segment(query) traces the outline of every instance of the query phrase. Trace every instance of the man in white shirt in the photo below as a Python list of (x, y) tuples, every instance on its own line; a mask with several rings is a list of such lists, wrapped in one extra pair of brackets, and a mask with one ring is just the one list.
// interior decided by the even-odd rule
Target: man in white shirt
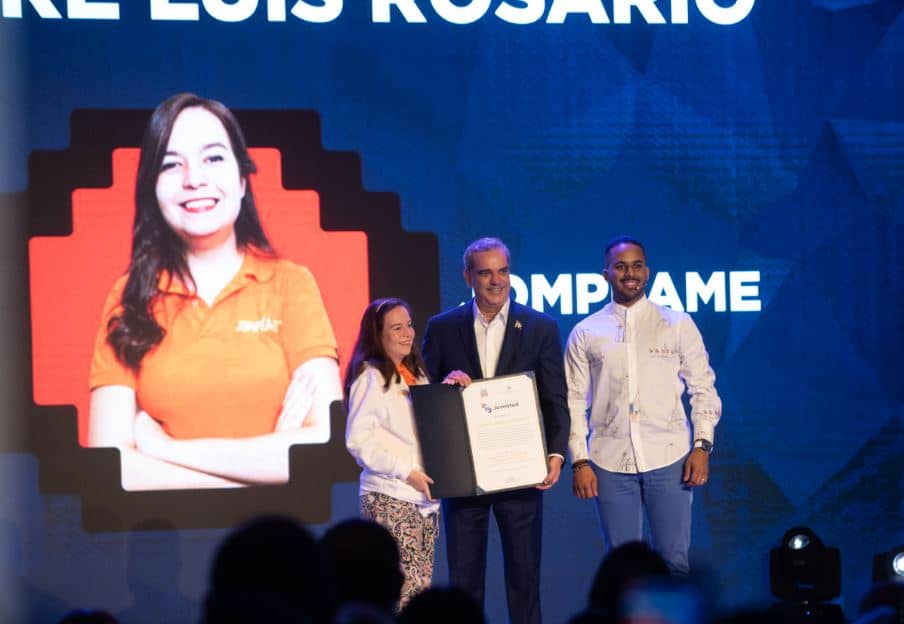
[(466, 385), (471, 380), (531, 371), (535, 374), (548, 454), (548, 474), (539, 486), (482, 495), (444, 499), (442, 515), (444, 521), (450, 582), (471, 594), (483, 607), (489, 518), (491, 512), (497, 520), (503, 552), (507, 601), (511, 624), (541, 624), (540, 585), (543, 492), (558, 481), (567, 448), (569, 420), (560, 336), (555, 319), (510, 300), (510, 252), (498, 238), (482, 238), (469, 245), (464, 254), (464, 280), (474, 291), (473, 301), (430, 318), (424, 337), (423, 354), (431, 380), (450, 379)]
[[(715, 378), (699, 331), (689, 315), (654, 304), (646, 298), (644, 288), (650, 276), (643, 245), (635, 239), (624, 237), (613, 240), (606, 248), (603, 274), (610, 287), (613, 301), (575, 326), (567, 342), (565, 360), (571, 428), (569, 443), (573, 469), (573, 491), (580, 498), (597, 498), (602, 533), (608, 550), (643, 537), (643, 518), (646, 513), (654, 549), (662, 555), (673, 573), (687, 574), (691, 523), (692, 488), (706, 484), (709, 472), (709, 454), (713, 449), (714, 429), (721, 415), (721, 403), (714, 386)], [(685, 389), (690, 396), (691, 412), (689, 419), (681, 401)]]

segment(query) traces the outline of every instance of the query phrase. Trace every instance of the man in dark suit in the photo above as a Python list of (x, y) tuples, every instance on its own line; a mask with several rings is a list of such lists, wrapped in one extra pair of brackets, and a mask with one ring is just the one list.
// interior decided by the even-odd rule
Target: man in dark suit
[(568, 441), (570, 418), (568, 413), (561, 341), (556, 322), (550, 317), (510, 300), (510, 252), (502, 241), (495, 238), (482, 238), (469, 245), (464, 254), (464, 280), (475, 292), (474, 301), (430, 318), (424, 337), (423, 353), (431, 379), (450, 379), (466, 385), (470, 380), (529, 371), (535, 372), (548, 452), (548, 473), (542, 484), (535, 487), (477, 496), (443, 499), (443, 514), (451, 583), (468, 591), (483, 605), (484, 596), (489, 513), (493, 512), (499, 527), (503, 551), (507, 599), (510, 619), (513, 624), (539, 624), (541, 620), (540, 605), (540, 572), (542, 521), (542, 490), (548, 489), (558, 481)]

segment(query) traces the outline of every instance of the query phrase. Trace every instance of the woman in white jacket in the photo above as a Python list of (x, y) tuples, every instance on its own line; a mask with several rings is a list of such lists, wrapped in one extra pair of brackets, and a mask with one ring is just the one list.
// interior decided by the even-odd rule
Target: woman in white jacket
[(362, 468), (359, 497), (361, 517), (380, 523), (391, 532), (398, 544), (405, 578), (399, 608), (403, 607), (414, 595), (429, 586), (433, 574), (435, 541), (438, 533), (439, 503), (431, 498), (430, 485), (434, 482), (424, 471), (409, 393), (409, 386), (428, 382), (425, 366), (416, 343), (408, 303), (396, 297), (374, 300), (365, 310), (345, 382), (345, 390), (348, 412), (346, 443), (348, 450)]

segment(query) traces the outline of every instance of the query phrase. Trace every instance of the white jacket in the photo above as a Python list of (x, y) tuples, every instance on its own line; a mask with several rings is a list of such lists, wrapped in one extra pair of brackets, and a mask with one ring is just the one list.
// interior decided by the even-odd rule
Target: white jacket
[[(348, 417), (346, 432), (346, 446), (362, 470), (360, 481), (360, 492), (376, 492), (417, 504), (423, 514), (438, 510), (438, 502), (431, 501), (423, 494), (406, 483), (406, 479), (412, 470), (424, 471), (408, 386), (403, 380), (398, 382), (394, 378), (388, 388), (384, 390), (385, 382), (381, 372), (369, 364), (355, 380), (350, 389)], [(426, 378), (419, 378), (418, 383), (426, 383)]]

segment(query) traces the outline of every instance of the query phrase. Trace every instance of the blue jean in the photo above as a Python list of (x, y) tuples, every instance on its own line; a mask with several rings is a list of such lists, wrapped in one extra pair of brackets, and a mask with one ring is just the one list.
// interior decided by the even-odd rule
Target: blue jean
[(688, 556), (691, 529), (692, 489), (681, 484), (685, 457), (673, 464), (659, 469), (636, 474), (609, 472), (590, 462), (598, 481), (598, 513), (607, 551), (629, 541), (639, 541), (643, 539), (643, 517), (646, 510), (653, 549), (662, 556), (673, 574), (685, 574), (689, 572)]

